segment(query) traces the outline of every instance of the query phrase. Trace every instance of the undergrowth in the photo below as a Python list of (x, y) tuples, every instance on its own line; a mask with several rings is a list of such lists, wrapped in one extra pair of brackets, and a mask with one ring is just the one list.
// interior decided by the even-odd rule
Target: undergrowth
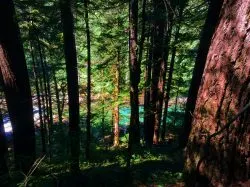
[(20, 177), (18, 178), (17, 172), (11, 171), (10, 174), (14, 186), (24, 187), (29, 186), (35, 187), (66, 186), (68, 185), (73, 186), (153, 186), (170, 186), (179, 184), (183, 181), (182, 172), (182, 153), (180, 150), (170, 151), (168, 147), (155, 147), (149, 149), (138, 147), (134, 150), (134, 154), (132, 155), (131, 168), (126, 168), (126, 156), (127, 150), (125, 144), (117, 148), (111, 147), (103, 147), (92, 145), (91, 158), (88, 162), (82, 156), (80, 164), (81, 173), (77, 176), (73, 176), (69, 171), (69, 162), (67, 162), (68, 158), (64, 156), (64, 159), (58, 159), (55, 155), (50, 159), (47, 157), (40, 162), (35, 167), (31, 174), (27, 176), (22, 180), (20, 182)]

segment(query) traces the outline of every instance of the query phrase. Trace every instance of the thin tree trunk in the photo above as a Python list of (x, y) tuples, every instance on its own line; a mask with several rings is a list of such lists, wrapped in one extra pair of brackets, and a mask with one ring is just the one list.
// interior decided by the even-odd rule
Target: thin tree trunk
[(62, 88), (62, 83), (61, 85), (62, 99), (61, 109), (61, 113), (62, 115), (64, 110), (65, 104), (66, 90), (66, 86), (65, 84)]
[[(48, 96), (47, 87), (46, 74), (45, 70), (46, 72), (43, 61), (44, 59), (43, 60), (43, 55), (42, 53), (40, 44), (39, 39), (40, 38), (36, 37), (37, 44), (39, 55), (40, 62), (39, 64), (42, 71), (41, 70), (41, 75), (42, 75), (40, 80), (42, 85), (43, 85), (43, 89), (44, 103), (44, 122), (48, 127), (49, 122), (49, 118), (48, 101)], [(48, 142), (50, 138), (49, 137), (49, 131), (48, 134)], [(47, 127), (48, 131), (50, 130)]]
[(41, 102), (41, 98), (39, 84), (38, 79), (37, 68), (35, 62), (34, 52), (32, 44), (32, 42), (30, 42), (30, 51), (32, 59), (32, 65), (33, 73), (35, 81), (36, 95), (37, 95), (38, 105), (39, 112), (40, 128), (41, 137), (42, 147), (42, 153), (45, 154), (46, 154), (46, 142), (45, 133), (45, 129), (43, 121), (42, 109)]
[(179, 26), (177, 26), (175, 34), (175, 36), (172, 49), (171, 56), (170, 68), (168, 73), (167, 88), (164, 101), (165, 108), (164, 106), (163, 121), (162, 127), (161, 140), (164, 141), (165, 141), (166, 125), (167, 116), (168, 112), (168, 106), (170, 98), (170, 94), (172, 82), (174, 67), (175, 59), (176, 55), (177, 45), (179, 37)]
[(177, 87), (177, 91), (175, 101), (174, 116), (173, 125), (174, 127), (176, 123), (177, 107), (178, 103), (179, 91), (179, 87)]
[(56, 76), (56, 72), (54, 70), (52, 77), (53, 75), (53, 79), (55, 88), (56, 100), (57, 106), (58, 116), (59, 124), (62, 124), (62, 116), (61, 105), (59, 91), (58, 84)]
[(49, 97), (50, 97), (48, 92), (47, 75), (45, 64), (45, 59), (43, 55), (41, 45), (39, 39), (40, 38), (36, 35), (37, 46), (38, 48), (39, 55), (40, 61), (40, 65), (42, 70), (42, 74), (43, 80), (42, 78), (45, 94), (45, 105), (46, 115), (44, 115), (45, 121), (44, 123), (47, 124), (47, 135), (48, 141), (50, 159), (51, 157), (51, 125), (50, 116), (49, 101)]
[(68, 89), (68, 94), (69, 116), (69, 131), (71, 154), (71, 161), (70, 166), (71, 172), (76, 173), (74, 172), (79, 172), (79, 159), (80, 149), (79, 130), (80, 132), (79, 123), (79, 101), (78, 78), (78, 74), (77, 61), (74, 31), (73, 16), (71, 8), (72, 6), (72, 0), (61, 0), (60, 2), (61, 10), (61, 14), (63, 26), (64, 44), (64, 49), (66, 64), (67, 81)]
[(43, 86), (44, 86), (43, 83), (42, 72), (40, 72), (40, 61), (38, 61), (38, 66), (37, 64), (38, 71), (37, 73), (38, 77), (37, 75), (39, 85), (41, 90), (40, 92), (41, 92), (41, 103), (42, 111), (43, 121), (44, 127), (45, 139), (46, 141), (47, 129), (47, 123), (46, 118), (47, 120), (46, 105), (45, 97), (45, 93), (44, 89), (45, 90)]
[(88, 160), (90, 156), (90, 152), (89, 148), (91, 140), (91, 134), (90, 130), (91, 126), (91, 48), (90, 41), (91, 43), (90, 34), (89, 22), (88, 13), (88, 8), (89, 0), (84, 0), (85, 19), (86, 28), (87, 42), (87, 113), (86, 124), (87, 130), (86, 147), (86, 159)]
[(25, 173), (27, 173), (33, 164), (35, 159), (35, 131), (34, 127), (33, 114), (32, 99), (27, 68), (24, 53), (23, 47), (21, 43), (19, 30), (16, 18), (13, 1), (11, 0), (0, 0), (0, 21), (1, 25), (0, 34), (0, 63), (1, 74), (3, 81), (4, 85), (3, 85), (9, 113), (10, 118), (12, 125), (13, 130), (14, 146), (14, 152), (15, 164), (16, 168), (21, 170)]
[(139, 45), (138, 59), (138, 63), (141, 64), (143, 53), (143, 49), (145, 38), (146, 37), (145, 34), (146, 28), (145, 30), (146, 24), (146, 5), (147, 1), (145, 0), (143, 0), (142, 5), (142, 16), (141, 20), (142, 20), (141, 24), (142, 26), (141, 31), (141, 35)]
[(191, 129), (192, 117), (195, 107), (198, 92), (202, 77), (206, 61), (209, 48), (212, 38), (214, 32), (216, 28), (217, 23), (219, 19), (220, 11), (221, 8), (223, 3), (223, 0), (211, 0), (207, 16), (203, 30), (201, 36), (198, 52), (196, 59), (196, 61), (193, 72), (193, 76), (192, 78), (187, 100), (185, 113), (184, 122), (184, 128), (183, 133), (180, 140), (180, 146), (185, 148)]
[(49, 149), (50, 147), (49, 153), (49, 157), (50, 159), (52, 155), (51, 148), (52, 147), (51, 140), (51, 134), (52, 130), (51, 130), (53, 123), (53, 114), (51, 94), (51, 88), (50, 84), (49, 71), (47, 63), (45, 58), (44, 57), (44, 62), (43, 60), (46, 76), (45, 75), (46, 80), (47, 90), (48, 96), (47, 94), (48, 100), (48, 109), (49, 119), (48, 117), (49, 123), (48, 127), (49, 137)]
[(119, 85), (120, 79), (120, 52), (118, 49), (117, 54), (117, 63), (115, 65), (115, 86), (114, 95), (115, 99), (114, 114), (114, 141), (113, 145), (116, 147), (117, 146), (119, 146), (119, 94), (120, 88), (119, 90), (120, 84)]
[(130, 161), (132, 153), (132, 145), (135, 144), (139, 144), (140, 142), (139, 121), (139, 101), (138, 96), (139, 92), (138, 85), (140, 81), (140, 64), (138, 64), (137, 57), (137, 42), (138, 12), (138, 0), (130, 0), (129, 9), (129, 22), (130, 26), (129, 39), (129, 58), (130, 80), (130, 105), (131, 109), (130, 122), (129, 133), (128, 154), (127, 167), (130, 167)]
[[(150, 132), (153, 132), (153, 124), (152, 124), (150, 119), (151, 115), (150, 116), (151, 111), (150, 102), (150, 87), (152, 68), (152, 51), (151, 47), (148, 51), (148, 58), (145, 69), (145, 76), (144, 101), (144, 135), (147, 148), (148, 147), (150, 147), (152, 145), (153, 135), (154, 134)], [(151, 39), (150, 39), (152, 43), (152, 38), (153, 37), (150, 37)]]
[(46, 75), (46, 82), (48, 93), (48, 102), (49, 106), (48, 104), (49, 112), (49, 119), (50, 129), (53, 124), (53, 110), (52, 105), (51, 90), (50, 81), (49, 70), (48, 65), (45, 59), (44, 58), (44, 63)]

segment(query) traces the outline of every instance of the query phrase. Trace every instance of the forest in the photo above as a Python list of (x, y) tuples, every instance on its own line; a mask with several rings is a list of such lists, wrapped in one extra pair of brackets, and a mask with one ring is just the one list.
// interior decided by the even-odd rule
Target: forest
[(85, 186), (96, 187), (129, 186), (150, 187), (250, 187), (250, 0), (109, 0), (105, 1), (79, 0), (0, 0), (0, 187), (80, 187)]

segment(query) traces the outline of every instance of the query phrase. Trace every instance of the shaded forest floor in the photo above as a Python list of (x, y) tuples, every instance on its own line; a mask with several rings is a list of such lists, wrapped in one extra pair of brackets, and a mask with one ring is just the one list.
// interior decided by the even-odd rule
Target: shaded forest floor
[[(71, 175), (68, 169), (69, 165), (66, 158), (59, 154), (51, 159), (45, 158), (38, 166), (32, 175), (28, 176), (26, 181), (16, 182), (14, 186), (25, 186), (40, 187), (63, 187), (98, 186), (156, 186), (184, 186), (182, 182), (183, 159), (181, 150), (174, 148), (177, 146), (171, 145), (154, 146), (151, 150), (143, 148), (137, 148), (134, 150), (134, 154), (132, 158), (132, 165), (130, 169), (125, 168), (126, 160), (126, 147), (122, 146), (119, 148), (108, 148), (92, 145), (91, 160), (87, 162), (80, 162), (81, 172), (76, 175)], [(12, 180), (17, 181), (18, 177), (18, 173), (12, 173)]]

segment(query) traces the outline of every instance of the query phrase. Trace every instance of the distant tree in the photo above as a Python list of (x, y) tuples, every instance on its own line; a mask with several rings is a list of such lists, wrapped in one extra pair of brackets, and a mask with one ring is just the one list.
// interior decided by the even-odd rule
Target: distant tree
[(14, 147), (15, 167), (27, 173), (33, 164), (35, 157), (35, 134), (33, 116), (33, 111), (31, 93), (28, 75), (24, 53), (22, 43), (21, 45), (20, 35), (15, 13), (13, 1), (9, 0), (2, 0), (0, 3), (0, 21), (1, 25), (0, 34), (0, 65), (4, 91), (7, 103), (8, 110), (13, 129)]
[(56, 102), (57, 106), (58, 120), (61, 125), (62, 123), (62, 114), (61, 105), (60, 96), (58, 84), (58, 80), (57, 79), (55, 70), (54, 69), (52, 74), (53, 78), (54, 86), (56, 97)]
[(66, 61), (67, 83), (68, 87), (68, 94), (69, 116), (69, 131), (71, 159), (71, 172), (79, 172), (79, 156), (80, 152), (79, 133), (80, 129), (79, 128), (79, 102), (78, 79), (78, 74), (76, 50), (75, 44), (73, 19), (72, 10), (71, 11), (73, 1), (69, 0), (61, 0), (60, 2), (61, 10), (61, 14), (63, 26), (64, 48), (65, 57)]
[[(92, 120), (92, 125), (102, 129), (102, 134), (107, 134), (111, 124), (118, 128), (118, 117), (121, 125), (123, 126), (128, 124), (123, 124), (120, 122), (124, 122), (120, 116), (117, 109), (117, 105), (123, 107), (126, 102), (127, 105), (129, 91), (128, 86), (129, 78), (128, 73), (128, 55), (127, 50), (128, 37), (127, 33), (128, 23), (127, 15), (128, 9), (127, 4), (120, 2), (122, 1), (112, 0), (108, 2), (99, 2), (95, 5), (91, 2), (89, 5), (89, 20), (91, 24), (91, 42), (92, 64), (91, 68), (93, 72), (91, 76), (92, 81), (91, 85), (92, 95), (96, 98), (92, 105), (92, 110), (94, 113)], [(117, 84), (118, 68), (119, 70), (119, 93), (117, 96)], [(86, 54), (86, 44), (82, 49), (81, 53)], [(114, 6), (120, 8), (110, 8), (111, 4)], [(85, 39), (86, 34), (81, 37)], [(87, 81), (83, 79), (84, 85)], [(83, 35), (79, 31), (79, 36)], [(119, 58), (119, 68), (117, 61)], [(111, 132), (115, 134), (115, 129)], [(95, 31), (100, 30), (100, 33)], [(82, 55), (84, 61), (84, 55), (83, 56)], [(114, 137), (119, 138), (115, 136), (111, 136)], [(78, 31), (84, 30), (82, 29)]]
[[(185, 167), (187, 176), (187, 186), (248, 186), (246, 181), (249, 181), (249, 152), (250, 94), (250, 66), (249, 41), (250, 37), (249, 24), (249, 15), (250, 1), (245, 1), (237, 0), (233, 1), (229, 0), (216, 0), (210, 2), (210, 7), (207, 20), (203, 34), (207, 33), (208, 36), (212, 36), (212, 39), (203, 36), (201, 41), (199, 53), (197, 59), (197, 63), (201, 63), (205, 60), (205, 67), (198, 93), (195, 108), (192, 114), (193, 118), (191, 125), (191, 131), (186, 149), (186, 160)], [(208, 23), (212, 24), (208, 28)]]
[(114, 90), (115, 104), (113, 111), (113, 117), (114, 139), (113, 145), (116, 146), (120, 145), (119, 144), (119, 118), (119, 101), (120, 83), (120, 51), (118, 48), (117, 55), (117, 63), (115, 64), (114, 65), (115, 76), (114, 80), (115, 88)]

